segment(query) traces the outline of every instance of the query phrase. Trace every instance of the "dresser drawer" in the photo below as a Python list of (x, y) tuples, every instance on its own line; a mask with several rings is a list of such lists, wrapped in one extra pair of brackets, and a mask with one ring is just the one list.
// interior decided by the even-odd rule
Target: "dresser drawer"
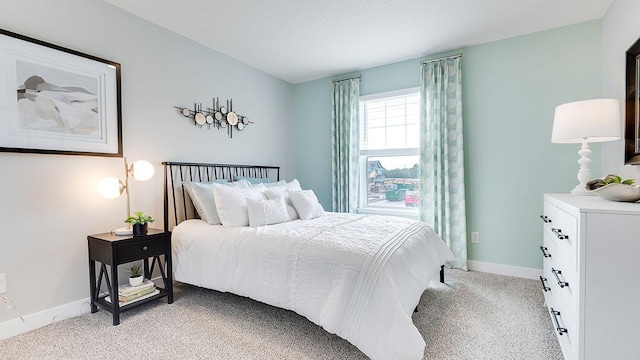
[(579, 305), (578, 300), (578, 280), (577, 273), (569, 270), (563, 270), (563, 268), (554, 264), (551, 270), (551, 278), (549, 279), (552, 284), (551, 288), (552, 288), (555, 299), (555, 305), (561, 302), (566, 306), (565, 310), (575, 318), (578, 314), (577, 310)]
[(578, 238), (578, 220), (573, 216), (567, 213), (561, 209), (557, 208), (555, 212), (555, 223), (552, 231), (553, 233), (554, 249), (552, 271), (552, 280), (557, 286), (556, 296), (561, 298), (566, 306), (566, 312), (570, 312), (573, 317), (577, 317), (579, 280), (578, 271), (578, 248), (577, 244)]
[(156, 238), (152, 238), (131, 242), (121, 245), (119, 245), (117, 250), (121, 264), (147, 257), (151, 257), (165, 253), (172, 250), (166, 248), (165, 239), (164, 237), (158, 237)]
[(550, 236), (554, 235), (551, 230), (554, 224), (555, 215), (556, 207), (552, 204), (546, 201), (545, 200), (543, 207), (543, 214), (540, 216), (543, 222), (544, 233)]
[(553, 236), (551, 237), (555, 240), (556, 246), (556, 250), (559, 254), (559, 258), (562, 258), (563, 262), (569, 262), (565, 264), (573, 270), (577, 270), (577, 261), (576, 261), (578, 254), (577, 248), (578, 232), (578, 221), (576, 218), (560, 209), (556, 209), (554, 225), (552, 228)]
[[(557, 296), (555, 288), (552, 285), (553, 277), (551, 273), (551, 265), (547, 266), (545, 262), (543, 269), (543, 274), (540, 278), (540, 285), (544, 295), (546, 305), (548, 308), (554, 306), (556, 300), (553, 296)], [(543, 261), (551, 261), (546, 259)]]
[(560, 302), (561, 303), (554, 303), (553, 306), (549, 306), (548, 308), (555, 334), (561, 347), (565, 360), (573, 360), (577, 358), (577, 353), (578, 333), (575, 318), (568, 313), (564, 304)]

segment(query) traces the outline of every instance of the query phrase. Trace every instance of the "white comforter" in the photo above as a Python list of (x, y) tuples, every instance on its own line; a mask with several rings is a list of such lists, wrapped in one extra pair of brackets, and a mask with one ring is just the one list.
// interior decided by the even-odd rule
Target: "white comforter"
[(178, 281), (244, 296), (275, 306), (292, 310), (352, 343), (372, 359), (422, 359), (425, 343), (412, 321), (411, 315), (428, 283), (437, 276), (440, 265), (453, 260), (453, 255), (436, 233), (424, 223), (393, 217), (329, 213), (323, 217), (255, 228), (248, 227), (228, 228), (210, 225), (200, 220), (187, 220), (174, 229), (172, 239), (174, 276)]

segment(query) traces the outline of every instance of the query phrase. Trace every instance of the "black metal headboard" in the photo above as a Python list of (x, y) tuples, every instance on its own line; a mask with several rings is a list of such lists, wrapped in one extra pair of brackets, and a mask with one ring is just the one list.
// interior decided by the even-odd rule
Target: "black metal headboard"
[(202, 182), (212, 181), (216, 179), (225, 179), (232, 182), (234, 176), (257, 178), (268, 178), (274, 181), (280, 181), (280, 167), (272, 166), (242, 165), (218, 164), (175, 162), (163, 162), (164, 170), (164, 231), (170, 231), (181, 222), (188, 219), (197, 218), (198, 216), (192, 203), (182, 185), (183, 181)]

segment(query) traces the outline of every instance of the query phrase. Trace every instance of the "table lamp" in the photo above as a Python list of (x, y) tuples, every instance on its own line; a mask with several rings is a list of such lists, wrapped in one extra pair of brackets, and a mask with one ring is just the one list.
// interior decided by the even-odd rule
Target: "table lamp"
[[(103, 178), (98, 185), (98, 191), (103, 198), (112, 199), (119, 197), (124, 192), (126, 196), (126, 219), (131, 216), (130, 208), (129, 189), (129, 175), (131, 174), (136, 180), (143, 181), (149, 180), (154, 175), (154, 168), (148, 161), (142, 160), (135, 161), (129, 168), (126, 158), (124, 158), (125, 173), (126, 175), (124, 184), (117, 178), (113, 177)], [(113, 231), (117, 235), (132, 235), (132, 229), (129, 223), (126, 228), (120, 228)]]
[(582, 143), (579, 153), (580, 158), (578, 162), (580, 166), (577, 176), (579, 183), (570, 193), (574, 195), (590, 195), (586, 190), (586, 183), (593, 179), (588, 165), (592, 162), (589, 158), (591, 151), (587, 143), (594, 142), (601, 142), (617, 140), (621, 138), (621, 130), (619, 104), (618, 100), (612, 99), (594, 99), (563, 104), (556, 107), (555, 111), (551, 143)]

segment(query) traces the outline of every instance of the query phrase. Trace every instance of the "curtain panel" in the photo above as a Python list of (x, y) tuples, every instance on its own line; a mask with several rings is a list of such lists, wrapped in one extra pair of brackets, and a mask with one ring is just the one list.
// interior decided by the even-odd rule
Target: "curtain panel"
[(420, 92), (421, 110), (420, 132), (421, 136), (420, 147), (420, 219), (433, 227), (451, 249), (456, 257), (454, 267), (467, 271), (467, 241), (464, 172), (461, 57), (456, 57), (422, 63)]
[(358, 166), (359, 150), (359, 107), (360, 77), (333, 81), (332, 112), (332, 195), (334, 212), (356, 212), (357, 204), (359, 176)]

